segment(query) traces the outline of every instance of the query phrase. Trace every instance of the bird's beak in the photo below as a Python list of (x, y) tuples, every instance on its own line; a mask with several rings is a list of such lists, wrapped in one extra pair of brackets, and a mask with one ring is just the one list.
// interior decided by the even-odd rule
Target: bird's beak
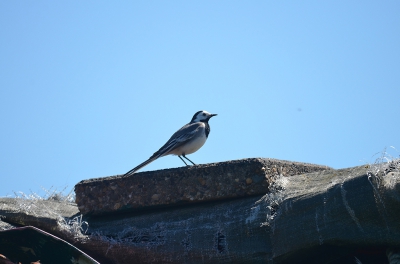
[(211, 114), (211, 117), (216, 116), (218, 115), (216, 114)]

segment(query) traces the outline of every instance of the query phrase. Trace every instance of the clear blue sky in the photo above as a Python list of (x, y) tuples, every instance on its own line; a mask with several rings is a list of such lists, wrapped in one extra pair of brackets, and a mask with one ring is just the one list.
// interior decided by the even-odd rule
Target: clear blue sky
[[(391, 155), (398, 157), (400, 148), (399, 124), (400, 102), (400, 1), (0, 1), (0, 103), (1, 117), (0, 196), (14, 196), (13, 192), (39, 192), (50, 187), (70, 190), (81, 180), (124, 173), (145, 160), (161, 147), (175, 131), (188, 122), (196, 111), (205, 110), (219, 115), (210, 120), (211, 131), (208, 141), (201, 150), (188, 157), (196, 163), (208, 163), (255, 157), (266, 157), (327, 165), (336, 168), (351, 167), (374, 161), (377, 153), (391, 146), (398, 148)], [(179, 167), (184, 164), (177, 157), (167, 156), (154, 162), (142, 171)]]

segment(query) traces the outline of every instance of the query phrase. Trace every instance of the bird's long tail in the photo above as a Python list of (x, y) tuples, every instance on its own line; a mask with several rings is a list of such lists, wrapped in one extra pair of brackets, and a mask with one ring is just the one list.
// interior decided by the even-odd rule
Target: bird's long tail
[(133, 174), (140, 169), (152, 162), (158, 158), (158, 156), (154, 156), (153, 154), (153, 156), (149, 158), (149, 159), (132, 169), (125, 174), (123, 175), (125, 176), (129, 176)]

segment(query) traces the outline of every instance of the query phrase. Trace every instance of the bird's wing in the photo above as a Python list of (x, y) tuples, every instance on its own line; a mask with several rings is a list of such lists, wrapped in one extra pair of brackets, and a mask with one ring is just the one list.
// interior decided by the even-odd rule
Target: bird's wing
[(156, 152), (147, 160), (126, 173), (125, 176), (129, 176), (133, 174), (138, 170), (147, 165), (158, 158), (168, 153), (174, 149), (191, 140), (202, 127), (201, 123), (189, 123), (183, 127), (173, 134), (169, 140)]
[(201, 128), (201, 123), (189, 123), (183, 127), (173, 134), (169, 140), (155, 153), (152, 155), (159, 157), (164, 155), (168, 153), (174, 149), (179, 147), (192, 139)]

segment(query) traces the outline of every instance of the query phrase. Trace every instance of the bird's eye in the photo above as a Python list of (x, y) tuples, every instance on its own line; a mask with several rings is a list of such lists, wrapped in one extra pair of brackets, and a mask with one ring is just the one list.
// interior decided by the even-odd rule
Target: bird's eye
[(204, 114), (203, 112), (203, 116), (206, 116), (205, 112)]

